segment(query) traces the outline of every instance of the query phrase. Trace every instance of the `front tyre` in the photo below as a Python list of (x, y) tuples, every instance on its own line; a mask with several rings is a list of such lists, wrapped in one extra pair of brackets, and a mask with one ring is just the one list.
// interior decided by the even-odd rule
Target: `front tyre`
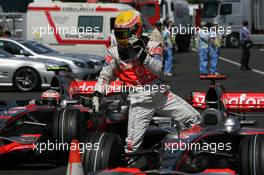
[(89, 172), (93, 172), (107, 168), (113, 168), (124, 165), (123, 164), (123, 163), (121, 155), (124, 154), (124, 146), (122, 142), (122, 141), (118, 135), (109, 133), (95, 133), (91, 134), (88, 134), (86, 138), (84, 143), (93, 145), (93, 148), (89, 150), (85, 150), (85, 151), (82, 157), (83, 162), (84, 174), (86, 174)]

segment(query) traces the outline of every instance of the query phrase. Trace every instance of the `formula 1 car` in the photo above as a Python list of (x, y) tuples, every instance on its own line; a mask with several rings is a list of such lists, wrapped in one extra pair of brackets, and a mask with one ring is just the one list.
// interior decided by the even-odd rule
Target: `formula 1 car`
[[(42, 157), (44, 161), (46, 156), (54, 157), (60, 163), (65, 162), (72, 139), (78, 139), (81, 143), (87, 132), (113, 132), (126, 133), (119, 131), (126, 127), (127, 119), (119, 112), (114, 111), (121, 106), (118, 105), (122, 99), (121, 97), (111, 96), (112, 100), (107, 100), (102, 101), (102, 108), (106, 108), (100, 113), (95, 113), (88, 97), (76, 99), (72, 98), (66, 93), (61, 93), (60, 100), (48, 99), (44, 102), (42, 98), (19, 101), (12, 101), (8, 102), (4, 101), (0, 102), (0, 161), (3, 158), (17, 157), (21, 154), (24, 155), (20, 157), (32, 158), (32, 160), (41, 159)], [(63, 71), (65, 77), (72, 77), (70, 72), (68, 72), (62, 67), (53, 67), (48, 69), (51, 71)], [(121, 110), (126, 111), (125, 107)], [(60, 81), (66, 80), (61, 78)]]
[[(188, 98), (189, 103), (194, 107), (202, 110), (207, 108), (206, 104), (206, 100), (208, 103), (208, 99), (209, 97), (212, 101), (216, 101), (214, 99), (219, 95), (226, 108), (228, 111), (239, 112), (263, 112), (264, 110), (264, 93), (254, 92), (227, 92), (224, 87), (220, 84), (215, 82), (217, 81), (215, 80), (225, 80), (227, 76), (223, 75), (204, 75), (200, 76), (201, 81), (202, 80), (210, 80), (211, 84), (208, 92), (192, 92), (190, 96)], [(214, 88), (220, 89), (216, 92), (219, 94), (215, 94), (215, 91), (210, 89), (216, 89)]]
[[(191, 128), (182, 128), (178, 122), (170, 119), (164, 118), (160, 120), (154, 117), (152, 123), (146, 133), (141, 149), (132, 153), (124, 153), (123, 141), (118, 135), (107, 133), (91, 133), (86, 137), (85, 142), (90, 143), (99, 143), (99, 149), (95, 150), (87, 150), (83, 155), (83, 164), (85, 173), (92, 172), (95, 174), (121, 173), (124, 172), (138, 171), (131, 174), (145, 173), (164, 174), (210, 174), (229, 174), (252, 175), (260, 175), (264, 174), (264, 129), (249, 127), (257, 125), (255, 121), (250, 121), (240, 117), (242, 115), (227, 110), (225, 103), (223, 101), (221, 88), (218, 86), (211, 86), (206, 94), (205, 101), (205, 109), (202, 114), (202, 123)], [(135, 166), (137, 169), (142, 163), (137, 162), (141, 157), (145, 157), (146, 166), (136, 170), (128, 167)], [(212, 78), (204, 77), (207, 79), (211, 79), (212, 83), (218, 78), (222, 80), (222, 76)], [(126, 161), (129, 157), (135, 164), (134, 165)], [(125, 166), (125, 169), (114, 169), (119, 166)]]
[[(34, 104), (31, 104), (32, 100), (1, 102), (0, 111), (0, 159), (9, 158), (20, 158), (20, 155), (30, 162), (36, 160), (45, 160), (46, 155), (52, 158), (58, 158), (57, 162), (61, 163), (66, 160), (70, 145), (71, 140), (75, 138), (81, 140), (84, 135), (89, 131), (91, 132), (97, 130), (105, 131), (104, 129), (105, 125), (104, 118), (95, 120), (93, 119), (91, 114), (92, 112), (90, 108), (82, 106), (81, 104), (69, 104), (65, 105), (43, 104), (39, 99), (34, 99)], [(93, 124), (97, 121), (96, 128)]]
[[(98, 149), (86, 150), (82, 156), (83, 165), (85, 173), (92, 172), (97, 172), (102, 173), (102, 170), (121, 166), (125, 167), (136, 166), (145, 172), (145, 170), (159, 173), (178, 174), (174, 172), (192, 173), (221, 172), (227, 174), (234, 174), (238, 173), (244, 175), (253, 174), (260, 175), (264, 173), (264, 153), (264, 129), (249, 127), (257, 125), (255, 121), (247, 120), (239, 114), (232, 112), (222, 98), (223, 90), (222, 86), (215, 86), (216, 79), (224, 79), (226, 76), (219, 76), (213, 77), (207, 76), (203, 79), (211, 79), (211, 86), (205, 95), (204, 105), (205, 105), (202, 115), (202, 124), (188, 129), (182, 127), (178, 122), (171, 119), (160, 116), (154, 116), (146, 133), (141, 149), (132, 153), (124, 153), (124, 139), (119, 135), (107, 132), (97, 132), (88, 134), (84, 139), (84, 143), (99, 144)], [(80, 81), (72, 79), (64, 75), (60, 75), (59, 79), (54, 79), (52, 87), (69, 96), (72, 99), (89, 98), (93, 92), (96, 81)], [(114, 94), (122, 91), (122, 82), (117, 81), (113, 81), (108, 89), (108, 94)], [(125, 106), (121, 103), (116, 111), (119, 111)], [(143, 158), (145, 165), (140, 162)], [(125, 112), (120, 116), (125, 116)], [(126, 161), (129, 159), (134, 161)]]

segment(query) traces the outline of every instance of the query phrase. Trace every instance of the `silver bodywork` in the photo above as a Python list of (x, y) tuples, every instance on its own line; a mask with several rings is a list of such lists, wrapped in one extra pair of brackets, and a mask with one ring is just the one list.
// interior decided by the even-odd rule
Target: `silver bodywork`
[(95, 55), (87, 54), (68, 53), (60, 52), (51, 52), (53, 53), (48, 53), (44, 55), (50, 56), (61, 57), (66, 57), (80, 59), (86, 62), (88, 70), (89, 69), (91, 69), (91, 71), (96, 72), (101, 71), (103, 66), (104, 61), (104, 57)]
[(0, 50), (0, 86), (4, 86), (9, 87), (13, 86), (13, 81), (14, 75), (16, 71), (22, 68), (29, 67), (33, 69), (38, 73), (41, 80), (41, 87), (44, 88), (49, 87), (50, 85), (51, 80), (54, 75), (54, 72), (50, 72), (46, 70), (47, 65), (48, 66), (61, 66), (66, 64), (66, 63), (41, 59), (36, 59), (25, 57), (15, 57), (7, 53), (2, 50)]
[[(15, 55), (17, 57), (26, 56), (35, 59), (43, 59), (59, 61), (67, 63), (70, 67), (72, 71), (76, 76), (76, 78), (82, 79), (86, 79), (90, 76), (88, 75), (94, 74), (101, 70), (103, 66), (103, 57), (93, 55), (85, 54), (77, 54), (63, 53), (53, 50), (50, 48), (35, 41), (14, 40), (12, 39), (4, 38), (0, 38), (0, 48), (1, 48), (10, 53)], [(7, 44), (12, 46), (9, 47), (16, 47), (15, 51), (7, 49)], [(35, 50), (31, 47), (33, 46), (34, 48), (37, 44), (37, 47), (41, 47), (40, 50)]]

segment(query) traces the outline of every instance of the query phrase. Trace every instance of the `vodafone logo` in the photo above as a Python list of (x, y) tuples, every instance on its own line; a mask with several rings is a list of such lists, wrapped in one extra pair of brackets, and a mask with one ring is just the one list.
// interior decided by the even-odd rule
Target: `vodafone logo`
[(225, 105), (234, 105), (239, 107), (240, 106), (245, 106), (249, 108), (259, 108), (263, 106), (264, 106), (264, 98), (262, 96), (254, 95), (256, 94), (249, 95), (245, 93), (241, 94), (240, 95), (240, 96), (230, 98), (226, 97), (223, 97)]
[[(243, 108), (247, 109), (248, 108), (264, 108), (264, 93), (226, 93), (222, 95), (223, 102), (227, 108)], [(193, 106), (200, 107), (206, 107), (205, 104), (205, 93), (195, 92), (193, 95)]]
[(92, 85), (85, 82), (79, 85), (79, 90), (82, 92), (92, 92), (90, 93), (94, 92), (95, 84), (92, 84)]

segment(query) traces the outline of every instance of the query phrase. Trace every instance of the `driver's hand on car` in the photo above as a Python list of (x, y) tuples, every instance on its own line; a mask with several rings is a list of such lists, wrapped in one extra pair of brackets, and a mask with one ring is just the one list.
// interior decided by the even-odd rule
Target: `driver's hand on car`
[(93, 95), (92, 101), (92, 105), (94, 109), (95, 112), (99, 112), (100, 100), (101, 93), (100, 93), (97, 91), (95, 91)]

